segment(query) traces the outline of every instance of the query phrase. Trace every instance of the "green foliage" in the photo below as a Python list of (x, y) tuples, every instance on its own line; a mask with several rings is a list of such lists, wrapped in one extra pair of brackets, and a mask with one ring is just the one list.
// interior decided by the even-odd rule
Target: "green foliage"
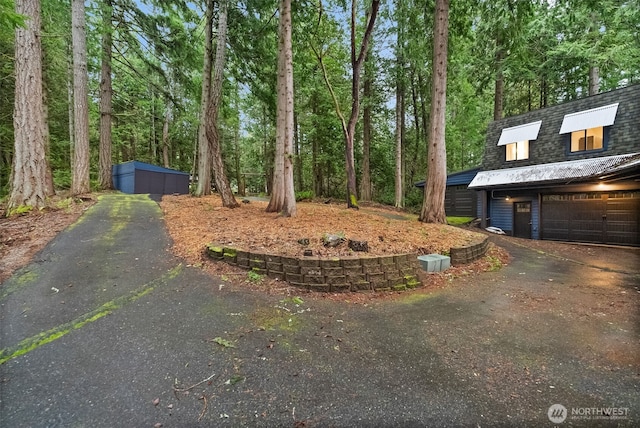
[(25, 26), (25, 17), (21, 15), (15, 13), (14, 8), (14, 0), (0, 0), (0, 35), (4, 36), (6, 32), (12, 32), (14, 29)]
[(235, 345), (231, 342), (228, 340), (224, 339), (220, 337), (217, 337), (212, 340), (212, 341), (225, 348), (235, 348)]
[(296, 201), (296, 202), (303, 201), (308, 201), (312, 200), (315, 196), (313, 191), (311, 190), (306, 190), (304, 191), (299, 191), (295, 193)]
[[(487, 125), (492, 118), (496, 72), (501, 71), (505, 81), (504, 115), (512, 115), (585, 95), (589, 66), (599, 67), (603, 91), (640, 80), (640, 46), (637, 29), (640, 24), (640, 8), (637, 1), (606, 0), (521, 2), (498, 0), (491, 2), (452, 2), (450, 16), (446, 138), (448, 173), (459, 171), (481, 164)], [(88, 10), (87, 36), (89, 60), (91, 175), (94, 182), (98, 171), (99, 88), (102, 34), (108, 30), (113, 38), (113, 133), (112, 162), (116, 163), (135, 159), (156, 164), (163, 164), (162, 130), (165, 117), (169, 116), (168, 166), (184, 171), (194, 170), (194, 145), (199, 127), (204, 35), (201, 5), (151, 0), (146, 5), (114, 3), (115, 26), (104, 29), (97, 3)], [(403, 140), (405, 207), (418, 211), (424, 195), (413, 184), (425, 177), (432, 72), (433, 4), (398, 0), (383, 3), (372, 45), (366, 74), (373, 77), (371, 95), (361, 101), (372, 110), (370, 165), (374, 201), (394, 204), (394, 107), (391, 102), (399, 85), (404, 93), (404, 135)], [(341, 111), (349, 111), (351, 95), (347, 4), (340, 0), (324, 0), (322, 20), (316, 2), (294, 2), (293, 14), (296, 144), (294, 172), (298, 201), (315, 197), (345, 199), (344, 140), (341, 125), (312, 47), (320, 52)], [(249, 193), (266, 193), (270, 188), (274, 156), (276, 97), (277, 1), (248, 0), (229, 3), (229, 47), (220, 117), (223, 158), (233, 187), (244, 184)], [(49, 160), (57, 190), (71, 186), (71, 155), (68, 94), (70, 34), (69, 2), (52, 0), (42, 3), (44, 87), (46, 91), (49, 139)], [(12, 0), (0, 0), (0, 197), (8, 193), (13, 147), (14, 63), (14, 28), (23, 21), (14, 12)], [(355, 156), (359, 179), (362, 166), (362, 129), (357, 127)], [(348, 197), (357, 205), (356, 194)]]
[(20, 205), (8, 211), (7, 217), (9, 217), (17, 215), (22, 215), (30, 213), (33, 209), (33, 207), (31, 206)]
[(264, 275), (260, 274), (254, 270), (250, 270), (252, 271), (247, 272), (247, 277), (250, 282), (255, 283), (261, 283), (264, 279)]

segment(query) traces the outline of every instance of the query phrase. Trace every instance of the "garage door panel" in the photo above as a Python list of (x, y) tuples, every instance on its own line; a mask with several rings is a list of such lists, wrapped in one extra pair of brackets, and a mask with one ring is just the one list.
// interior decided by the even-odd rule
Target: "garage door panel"
[(541, 208), (542, 218), (542, 239), (565, 240), (569, 241), (634, 245), (640, 245), (640, 192), (592, 193), (544, 195)]

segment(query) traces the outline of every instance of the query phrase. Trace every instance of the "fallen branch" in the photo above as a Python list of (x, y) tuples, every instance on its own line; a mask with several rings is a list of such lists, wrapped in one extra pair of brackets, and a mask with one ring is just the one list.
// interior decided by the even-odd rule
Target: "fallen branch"
[(202, 410), (198, 418), (198, 423), (203, 418), (207, 410), (207, 399), (205, 395), (202, 395), (201, 398), (202, 399), (204, 400), (204, 405)]
[(211, 376), (187, 388), (177, 388), (175, 383), (173, 386), (174, 393), (177, 392), (186, 392), (212, 379), (215, 375), (216, 374), (212, 374)]

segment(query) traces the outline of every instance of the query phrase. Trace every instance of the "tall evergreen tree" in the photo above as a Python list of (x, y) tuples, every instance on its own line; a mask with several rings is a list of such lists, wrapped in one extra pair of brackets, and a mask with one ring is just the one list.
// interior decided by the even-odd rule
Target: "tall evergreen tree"
[(72, 194), (76, 195), (89, 192), (90, 188), (89, 163), (90, 159), (89, 146), (89, 117), (88, 94), (87, 50), (86, 39), (86, 24), (84, 0), (72, 0), (72, 35), (73, 57), (74, 131), (74, 165), (72, 185)]
[(238, 206), (230, 186), (222, 158), (220, 133), (218, 127), (218, 115), (221, 103), (222, 91), (224, 79), (224, 71), (227, 27), (227, 0), (221, 0), (218, 21), (218, 28), (216, 54), (214, 69), (214, 74), (212, 88), (208, 103), (207, 112), (205, 119), (206, 123), (206, 134), (209, 146), (216, 186), (222, 200), (223, 206), (229, 208), (234, 208)]
[(293, 72), (292, 31), (291, 6), (291, 0), (280, 0), (280, 13), (278, 51), (277, 96), (276, 135), (276, 146), (271, 198), (266, 210), (270, 212), (281, 212), (286, 217), (296, 216), (296, 206), (294, 186), (293, 171), (294, 105)]
[(101, 70), (100, 93), (100, 134), (99, 157), (99, 184), (101, 189), (112, 189), (112, 183), (112, 80), (111, 76), (112, 70), (112, 17), (113, 13), (112, 0), (105, 0), (101, 10), (102, 16), (102, 53)]
[(447, 223), (444, 205), (447, 173), (446, 164), (445, 130), (446, 118), (446, 101), (447, 79), (449, 0), (436, 0), (436, 8), (434, 22), (433, 76), (432, 87), (432, 102), (430, 118), (427, 175), (424, 189), (424, 199), (419, 220), (424, 222), (431, 223)]
[(26, 18), (24, 27), (17, 27), (15, 35), (15, 74), (14, 141), (10, 196), (8, 202), (8, 212), (20, 206), (41, 207), (46, 206), (46, 198), (52, 194), (47, 185), (48, 165), (45, 146), (45, 129), (43, 103), (41, 40), (40, 36), (41, 18), (41, 6), (39, 0), (16, 0), (16, 13)]

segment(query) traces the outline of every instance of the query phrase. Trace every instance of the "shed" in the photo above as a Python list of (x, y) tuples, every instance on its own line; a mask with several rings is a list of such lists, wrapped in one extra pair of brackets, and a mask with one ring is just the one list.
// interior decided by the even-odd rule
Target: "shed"
[(187, 173), (150, 164), (138, 161), (130, 161), (112, 166), (113, 183), (115, 188), (123, 193), (134, 194), (189, 194), (189, 174)]
[[(447, 177), (445, 199), (445, 213), (449, 216), (477, 217), (477, 191), (468, 189), (468, 186), (482, 168), (476, 167), (474, 168), (450, 174)], [(423, 188), (426, 181), (422, 181), (415, 184), (416, 187)]]

